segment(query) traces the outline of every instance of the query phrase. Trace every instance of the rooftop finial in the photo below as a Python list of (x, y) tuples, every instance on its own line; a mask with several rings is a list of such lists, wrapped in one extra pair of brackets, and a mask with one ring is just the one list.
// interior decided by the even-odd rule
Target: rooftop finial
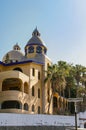
[(19, 46), (17, 42), (13, 47), (13, 50), (21, 50), (20, 46)]
[(37, 28), (37, 25), (34, 31), (33, 30), (32, 36), (40, 36), (40, 34)]

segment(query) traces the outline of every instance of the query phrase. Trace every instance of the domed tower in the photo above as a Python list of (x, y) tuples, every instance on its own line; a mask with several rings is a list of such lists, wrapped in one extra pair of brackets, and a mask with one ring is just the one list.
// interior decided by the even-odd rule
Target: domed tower
[(12, 50), (5, 54), (5, 55), (2, 60), (4, 63), (8, 63), (17, 62), (21, 61), (24, 55), (21, 51), (21, 49), (19, 45), (17, 44), (13, 46), (13, 50)]
[(26, 46), (25, 47), (25, 56), (30, 59), (36, 58), (38, 55), (46, 55), (47, 51), (47, 49), (43, 41), (41, 40), (40, 35), (40, 34), (37, 28), (33, 31), (32, 36), (32, 38), (28, 41)]

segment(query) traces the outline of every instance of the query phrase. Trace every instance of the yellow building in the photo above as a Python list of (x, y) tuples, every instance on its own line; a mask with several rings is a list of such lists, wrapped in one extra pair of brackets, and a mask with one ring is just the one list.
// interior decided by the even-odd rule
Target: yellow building
[[(49, 64), (50, 65), (51, 64), (51, 60), (47, 57), (46, 52), (47, 54), (47, 48), (45, 44), (43, 42), (40, 37), (40, 34), (36, 27), (36, 29), (33, 31), (31, 39), (28, 41), (25, 47), (25, 53), (24, 55), (21, 51), (21, 49), (18, 44), (14, 45), (13, 50), (9, 51), (3, 58), (1, 63), (0, 61), (0, 112), (4, 112), (21, 113), (38, 114), (42, 113), (47, 113), (48, 109), (49, 101), (48, 97), (52, 94), (52, 90), (50, 86), (50, 83), (44, 84), (45, 73), (45, 69), (46, 71)], [(51, 101), (50, 110), (50, 114), (54, 113), (53, 112), (53, 104)], [(57, 99), (57, 96), (54, 96), (54, 98), (56, 97)], [(55, 102), (54, 100), (54, 104), (55, 106)]]

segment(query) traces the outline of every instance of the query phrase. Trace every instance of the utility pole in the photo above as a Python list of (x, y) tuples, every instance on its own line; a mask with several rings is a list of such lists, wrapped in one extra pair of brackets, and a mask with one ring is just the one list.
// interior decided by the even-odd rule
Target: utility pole
[(74, 102), (75, 108), (75, 130), (77, 130), (77, 102), (83, 102), (83, 98), (68, 98), (68, 102)]

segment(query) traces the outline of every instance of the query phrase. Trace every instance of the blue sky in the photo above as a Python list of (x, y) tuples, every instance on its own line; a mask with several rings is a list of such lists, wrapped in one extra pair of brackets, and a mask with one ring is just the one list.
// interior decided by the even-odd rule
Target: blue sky
[(0, 0), (0, 61), (6, 52), (12, 50), (14, 44), (18, 43), (21, 47), (23, 52), (24, 51), (24, 47), (27, 43), (27, 41), (31, 38), (32, 34), (32, 31), (35, 29), (36, 25), (38, 29), (41, 34), (41, 37), (45, 43), (48, 49), (48, 53), (47, 54), (50, 59), (55, 63), (60, 60), (63, 60), (69, 62), (67, 63), (80, 64), (86, 66), (86, 60), (85, 56), (86, 46), (86, 0)]

